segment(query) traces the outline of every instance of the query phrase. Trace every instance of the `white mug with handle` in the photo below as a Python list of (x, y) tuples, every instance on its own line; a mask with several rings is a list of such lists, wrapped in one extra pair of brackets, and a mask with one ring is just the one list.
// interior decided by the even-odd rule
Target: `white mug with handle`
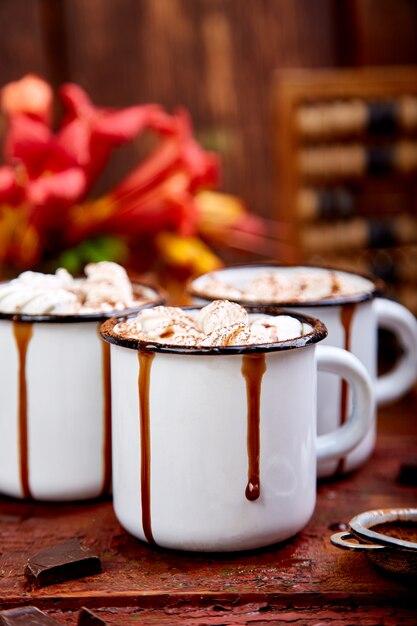
[[(113, 491), (115, 512), (123, 527), (141, 540), (167, 548), (198, 551), (233, 551), (257, 548), (285, 540), (300, 531), (308, 522), (313, 512), (316, 498), (317, 460), (328, 461), (346, 454), (357, 445), (369, 429), (373, 413), (372, 382), (364, 366), (349, 352), (336, 347), (316, 345), (326, 337), (326, 327), (318, 320), (292, 313), (303, 324), (304, 334), (298, 338), (268, 344), (203, 348), (169, 345), (123, 336), (116, 331), (120, 320), (109, 320), (100, 327), (103, 338), (111, 344), (113, 439)], [(346, 422), (330, 433), (316, 436), (317, 390), (317, 369), (348, 378), (352, 391), (352, 406)], [(258, 308), (249, 314), (289, 315), (276, 308)]]
[[(0, 416), (0, 493), (17, 498), (51, 501), (68, 501), (95, 498), (108, 494), (111, 486), (111, 425), (110, 358), (108, 347), (100, 338), (99, 325), (113, 313), (100, 312), (78, 315), (0, 313), (0, 377), (1, 393)], [(156, 288), (138, 284), (141, 293), (145, 292), (149, 303), (161, 304), (164, 300), (162, 293)], [(138, 311), (143, 307), (139, 305), (130, 311)]]
[[(293, 300), (287, 298), (280, 300), (273, 297), (263, 299), (262, 304), (280, 306), (316, 317), (325, 323), (329, 336), (324, 340), (325, 344), (347, 349), (363, 363), (374, 382), (374, 389), (377, 406), (396, 400), (408, 392), (417, 380), (417, 321), (413, 314), (401, 304), (379, 296), (376, 282), (371, 278), (335, 269), (306, 266), (254, 265), (224, 268), (197, 278), (188, 285), (188, 292), (196, 302), (207, 302), (220, 297), (227, 297), (247, 307), (257, 306), (260, 302), (255, 299), (245, 300), (244, 294), (253, 280), (266, 275), (277, 275), (290, 284), (302, 274), (306, 281), (328, 280), (329, 273), (347, 282), (352, 289), (352, 295)], [(349, 394), (346, 384), (332, 374), (320, 373), (318, 387), (318, 430), (320, 434), (331, 432), (346, 419), (349, 402)], [(376, 433), (376, 416), (374, 415), (371, 429), (363, 441), (350, 453), (332, 461), (318, 460), (318, 477), (327, 477), (351, 471), (361, 466), (369, 457), (374, 449)], [(377, 376), (377, 351), (378, 329), (387, 329), (394, 333), (403, 351), (398, 361), (389, 372), (381, 376)], [(228, 289), (216, 292), (216, 285), (227, 285)]]

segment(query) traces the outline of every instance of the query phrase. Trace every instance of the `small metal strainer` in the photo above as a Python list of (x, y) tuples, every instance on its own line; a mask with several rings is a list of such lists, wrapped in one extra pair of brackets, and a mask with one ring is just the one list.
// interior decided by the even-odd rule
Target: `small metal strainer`
[(365, 552), (376, 565), (391, 573), (412, 576), (417, 576), (417, 542), (407, 540), (371, 529), (384, 523), (384, 528), (391, 527), (395, 531), (395, 524), (405, 524), (413, 530), (413, 535), (417, 537), (417, 508), (392, 508), (367, 511), (360, 514), (351, 519), (349, 523), (350, 531), (344, 531), (333, 534), (330, 538), (331, 543), (337, 547), (344, 549)]

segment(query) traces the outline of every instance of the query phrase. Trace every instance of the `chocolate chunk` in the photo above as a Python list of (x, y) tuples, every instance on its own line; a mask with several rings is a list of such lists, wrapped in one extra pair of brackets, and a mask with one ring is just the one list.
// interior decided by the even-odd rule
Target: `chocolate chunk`
[(107, 623), (88, 609), (84, 607), (82, 607), (80, 612), (78, 621), (76, 626), (101, 626), (99, 625), (106, 626)]
[(399, 473), (398, 477), (398, 481), (404, 484), (415, 486), (417, 486), (417, 460), (409, 460), (401, 464)]
[(78, 539), (72, 539), (64, 543), (45, 549), (30, 557), (25, 568), (25, 575), (28, 581), (36, 586), (41, 587), (63, 582), (69, 580), (97, 574), (102, 571), (101, 563), (99, 557), (82, 548)]
[(37, 608), (32, 606), (17, 608), (0, 612), (0, 626), (59, 626), (62, 623), (48, 616)]

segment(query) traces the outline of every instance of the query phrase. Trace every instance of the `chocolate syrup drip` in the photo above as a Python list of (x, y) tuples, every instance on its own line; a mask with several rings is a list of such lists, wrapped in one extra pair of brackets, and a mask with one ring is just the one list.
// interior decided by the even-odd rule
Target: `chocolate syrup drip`
[(265, 354), (256, 354), (254, 355), (244, 355), (242, 359), (242, 374), (246, 381), (247, 399), (248, 412), (247, 417), (248, 421), (247, 436), (248, 464), (248, 481), (245, 493), (246, 498), (251, 501), (258, 499), (260, 495), (260, 397), (262, 377), (266, 370)]
[(26, 358), (29, 343), (33, 333), (32, 323), (13, 321), (13, 331), (17, 346), (19, 362), (18, 385), (18, 431), (19, 443), (20, 465), (20, 477), (23, 497), (28, 498), (32, 495), (30, 490), (29, 481), (28, 440), (27, 394), (26, 367)]
[(152, 534), (151, 515), (151, 493), (150, 488), (151, 470), (150, 431), (149, 399), (151, 366), (155, 355), (149, 352), (138, 352), (139, 368), (139, 377), (138, 381), (139, 395), (140, 421), (141, 468), (141, 495), (142, 521), (143, 531), (147, 540), (151, 544), (156, 544)]
[[(350, 351), (351, 347), (351, 330), (353, 317), (356, 309), (356, 303), (343, 304), (341, 308), (341, 321), (344, 331), (344, 346), (345, 350)], [(341, 393), (340, 416), (340, 424), (344, 424), (347, 419), (348, 397), (348, 385), (346, 380), (342, 379), (341, 384)], [(345, 458), (341, 458), (336, 471), (336, 474), (343, 473), (345, 464)]]
[(110, 360), (110, 344), (101, 339), (102, 353), (102, 370), (103, 392), (103, 479), (101, 495), (105, 495), (109, 492), (111, 481), (112, 464), (111, 449), (111, 383)]
[(331, 282), (332, 280), (331, 289), (331, 296), (333, 296), (333, 297), (338, 294), (340, 289), (340, 285), (338, 277), (336, 272), (333, 271), (329, 274), (331, 274)]

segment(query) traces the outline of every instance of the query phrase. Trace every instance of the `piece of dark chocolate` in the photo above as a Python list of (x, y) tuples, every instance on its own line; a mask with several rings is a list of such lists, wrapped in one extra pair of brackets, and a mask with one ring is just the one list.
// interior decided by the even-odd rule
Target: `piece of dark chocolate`
[(413, 486), (417, 486), (417, 460), (412, 460), (410, 459), (401, 464), (400, 469), (398, 476), (398, 481), (404, 484)]
[(0, 613), (0, 626), (62, 626), (62, 623), (47, 615), (34, 606), (28, 606), (2, 611)]
[(77, 626), (106, 626), (109, 624), (106, 622), (91, 611), (84, 607), (82, 607), (78, 619)]
[(101, 562), (98, 556), (82, 548), (78, 539), (72, 539), (68, 541), (43, 550), (28, 559), (24, 572), (27, 579), (30, 583), (36, 586), (41, 587), (63, 582), (69, 580), (97, 574), (102, 572)]

